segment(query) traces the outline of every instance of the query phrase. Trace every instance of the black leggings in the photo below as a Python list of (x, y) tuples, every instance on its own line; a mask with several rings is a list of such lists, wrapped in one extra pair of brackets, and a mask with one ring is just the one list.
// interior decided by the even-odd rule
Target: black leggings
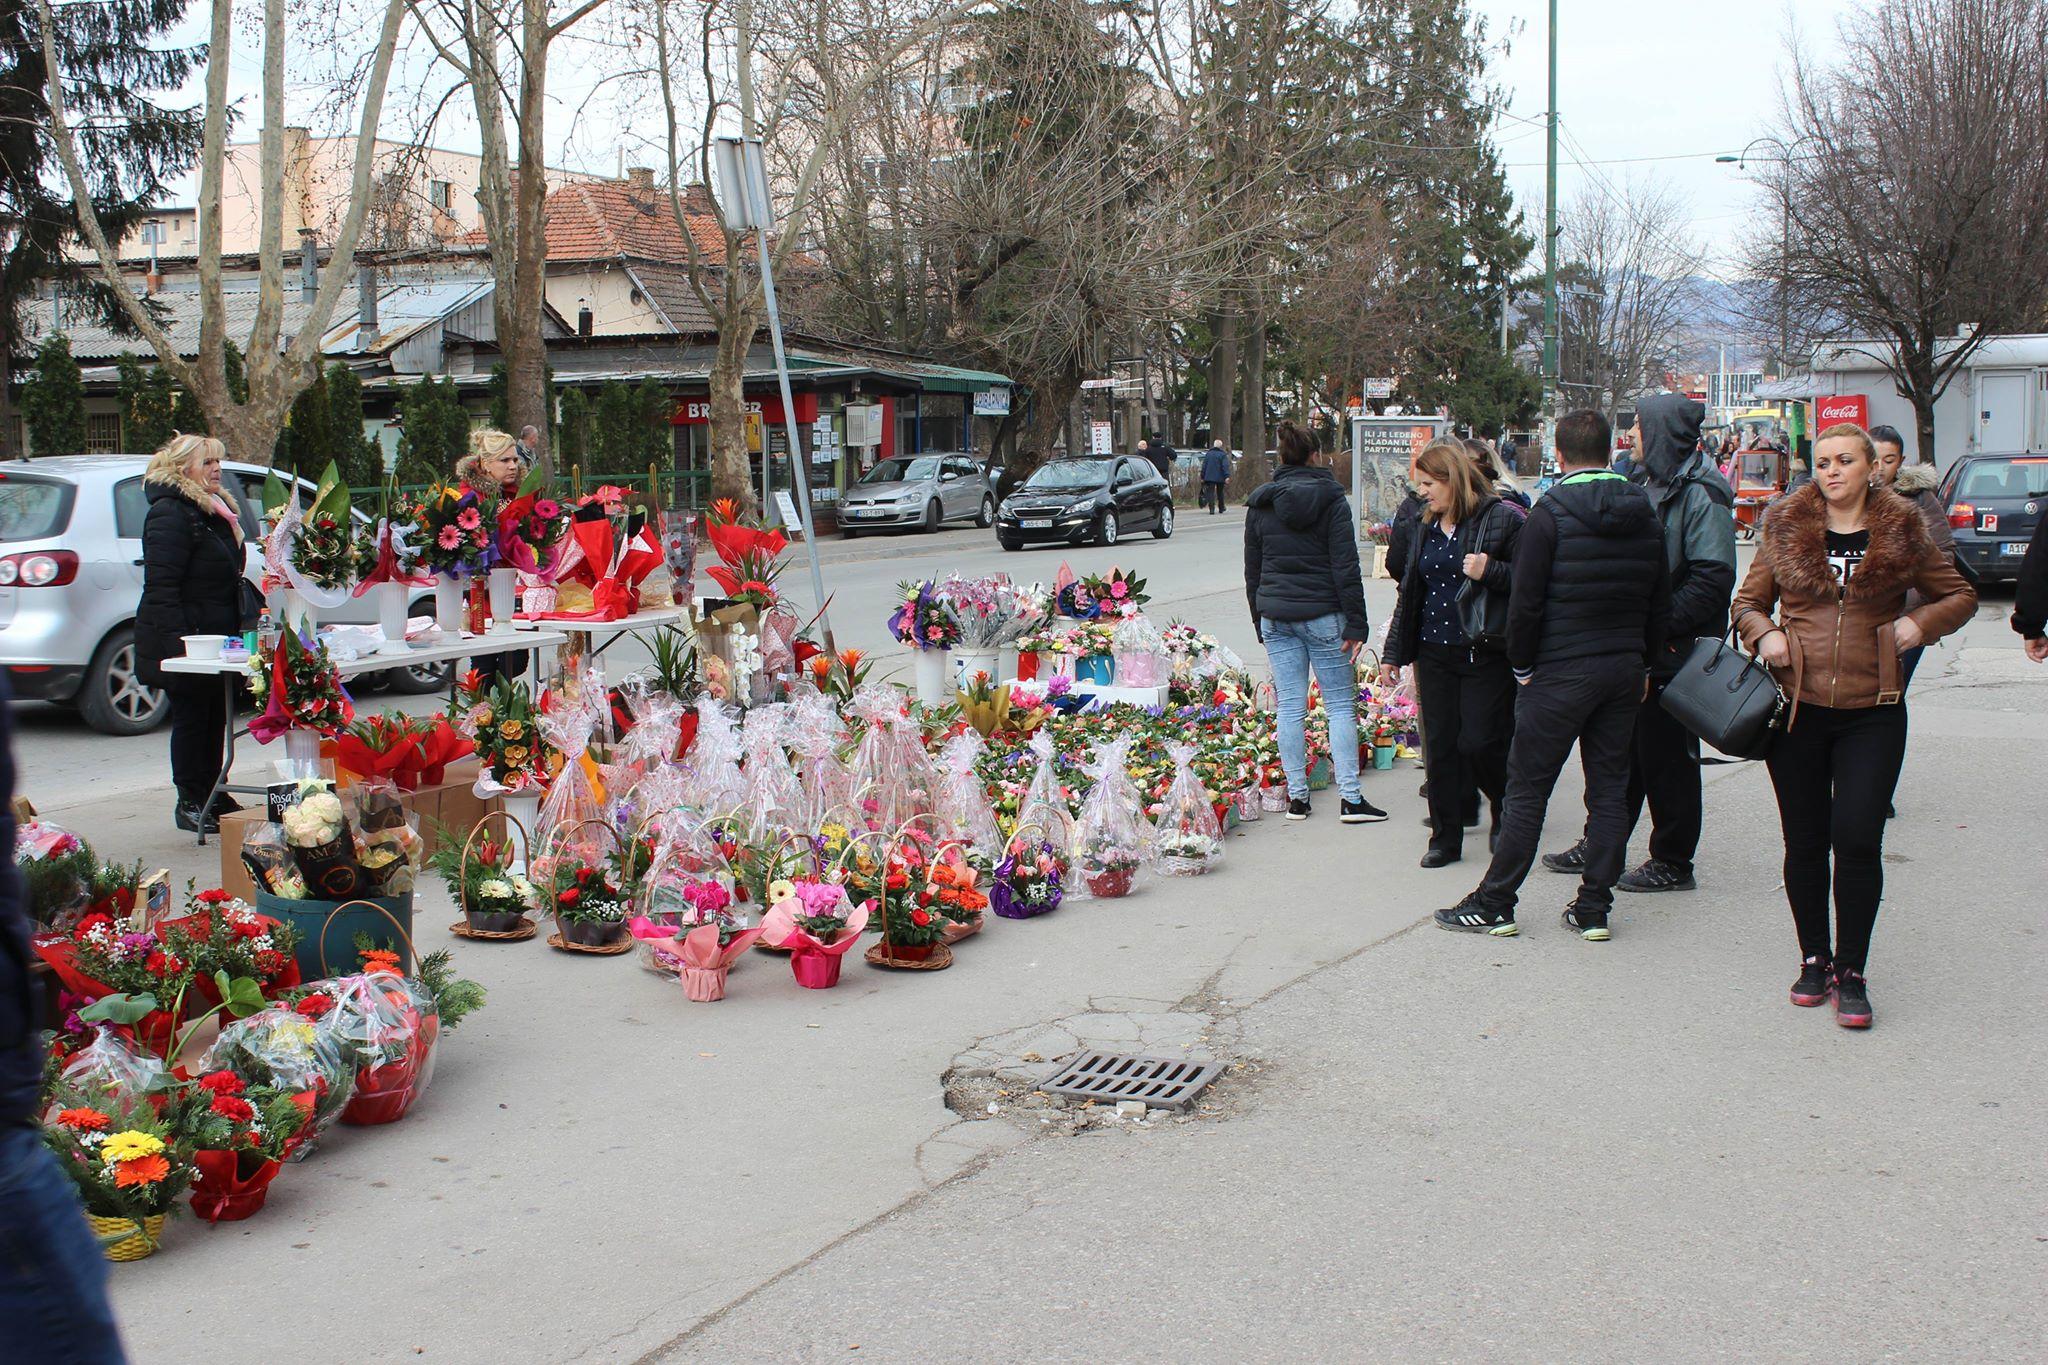
[(1452, 855), (1461, 853), (1468, 794), (1475, 803), (1477, 791), (1498, 802), (1504, 794), (1517, 688), (1504, 653), (1422, 643), (1415, 661), (1416, 693), (1427, 736), (1424, 753), (1432, 828), (1431, 847)]
[(228, 721), (227, 704), (223, 686), (216, 676), (180, 677), (166, 676), (165, 687), (171, 703), (170, 757), (174, 786), (180, 800), (195, 804), (205, 803), (222, 770)]
[[(1828, 708), (1802, 703), (1791, 726), (1779, 736), (1767, 760), (1779, 806), (1785, 842), (1784, 881), (1803, 957), (1818, 957), (1859, 973), (1864, 970), (1882, 891), (1882, 837), (1904, 756), (1908, 729), (1906, 708), (1901, 704), (1855, 709)], [(1835, 940), (1830, 952), (1829, 919), (1831, 853)]]

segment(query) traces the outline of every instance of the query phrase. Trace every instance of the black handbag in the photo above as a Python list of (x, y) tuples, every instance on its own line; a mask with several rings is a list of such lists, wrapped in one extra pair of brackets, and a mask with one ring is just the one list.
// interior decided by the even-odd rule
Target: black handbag
[(1460, 584), (1456, 597), (1456, 607), (1462, 627), (1470, 644), (1477, 647), (1502, 649), (1506, 643), (1509, 608), (1509, 594), (1488, 589), (1478, 581), (1467, 578)]
[(1699, 637), (1677, 673), (1664, 687), (1660, 704), (1690, 732), (1719, 751), (1741, 758), (1755, 759), (1764, 757), (1784, 722), (1788, 703), (1775, 679), (1761, 661), (1745, 654), (1734, 644), (1728, 639)]

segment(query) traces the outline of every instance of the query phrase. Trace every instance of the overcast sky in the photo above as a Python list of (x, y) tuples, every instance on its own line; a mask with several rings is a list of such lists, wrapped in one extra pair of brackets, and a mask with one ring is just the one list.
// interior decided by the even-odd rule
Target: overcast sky
[[(1774, 114), (1793, 14), (1808, 48), (1823, 55), (1833, 49), (1836, 20), (1852, 7), (1844, 0), (1725, 0), (1680, 4), (1656, 0), (1559, 0), (1560, 202), (1604, 183), (1617, 193), (1628, 179), (1661, 178), (1684, 197), (1712, 270), (1721, 271), (1741, 223), (1756, 203), (1735, 167), (1715, 164), (1716, 154), (1740, 152)], [(1512, 186), (1540, 239), (1544, 197), (1544, 138), (1541, 123), (1547, 102), (1547, 0), (1470, 0), (1495, 39), (1509, 39), (1510, 54), (1496, 65), (1497, 78), (1511, 96), (1501, 137)]]

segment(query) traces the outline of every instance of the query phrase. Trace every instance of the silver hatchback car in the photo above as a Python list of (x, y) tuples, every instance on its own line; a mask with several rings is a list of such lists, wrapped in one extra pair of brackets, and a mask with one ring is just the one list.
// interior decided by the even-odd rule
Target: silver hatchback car
[[(136, 676), (133, 623), (142, 588), (142, 529), (148, 505), (142, 479), (149, 457), (136, 455), (52, 457), (0, 465), (0, 658), (16, 698), (73, 705), (93, 729), (122, 736), (144, 733), (168, 717), (168, 698), (161, 690), (144, 686)], [(245, 572), (255, 584), (261, 580), (260, 519), (264, 468), (231, 462), (223, 466), (222, 487), (241, 512), (245, 539)], [(422, 693), (445, 687), (446, 669), (430, 666), (390, 673), (392, 687)], [(374, 623), (375, 610), (367, 598), (320, 615), (341, 622)], [(413, 614), (431, 613), (431, 599), (423, 589)], [(313, 487), (301, 480), (302, 491), (309, 500)]]
[(994, 524), (997, 503), (983, 466), (970, 454), (929, 452), (883, 459), (847, 490), (837, 506), (841, 537), (851, 540), (867, 529), (914, 526), (931, 532), (946, 521), (968, 519), (984, 529)]

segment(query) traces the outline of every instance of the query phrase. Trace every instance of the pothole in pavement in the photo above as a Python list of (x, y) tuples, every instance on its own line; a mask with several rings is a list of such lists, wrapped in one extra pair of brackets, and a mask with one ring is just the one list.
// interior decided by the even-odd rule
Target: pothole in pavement
[[(1191, 1008), (1173, 1002), (1133, 999), (1091, 1001), (1088, 1008), (1048, 1022), (1028, 1025), (976, 1041), (955, 1057), (942, 1079), (948, 1109), (968, 1120), (1003, 1118), (1028, 1131), (1069, 1136), (1118, 1129), (1137, 1130), (1227, 1117), (1244, 1103), (1263, 1069), (1257, 1062), (1237, 1056), (1239, 1023), (1228, 1011)], [(1139, 1115), (1112, 1102), (1066, 1098), (1041, 1089), (1067, 1063), (1090, 1050), (1221, 1063), (1221, 1074), (1184, 1110), (1153, 1108)]]

